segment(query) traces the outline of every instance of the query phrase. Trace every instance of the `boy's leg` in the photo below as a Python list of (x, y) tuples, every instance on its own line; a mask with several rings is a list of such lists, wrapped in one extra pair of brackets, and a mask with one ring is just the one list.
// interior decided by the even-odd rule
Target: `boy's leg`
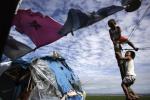
[(131, 99), (135, 100), (139, 99), (139, 96), (134, 93), (134, 91), (129, 87), (134, 84), (135, 78), (134, 76), (126, 76), (123, 81), (124, 83), (125, 81), (124, 85), (125, 83), (128, 89), (129, 93), (129, 95), (133, 98)]
[(127, 43), (136, 51), (138, 51), (138, 47), (137, 49), (133, 44), (133, 43), (128, 40)]
[(125, 94), (127, 98), (127, 100), (132, 100), (132, 96), (131, 98), (127, 85), (126, 87), (126, 84), (122, 83), (121, 85)]
[(138, 48), (135, 47), (132, 42), (129, 41), (127, 37), (123, 36), (121, 36), (119, 40), (120, 44), (127, 43), (129, 44), (127, 45), (129, 45), (136, 51), (138, 51)]

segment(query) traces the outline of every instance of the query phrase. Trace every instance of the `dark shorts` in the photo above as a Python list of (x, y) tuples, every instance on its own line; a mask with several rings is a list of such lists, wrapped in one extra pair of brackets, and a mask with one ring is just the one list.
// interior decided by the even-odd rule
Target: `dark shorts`
[(122, 82), (123, 83), (129, 86), (132, 85), (135, 81), (135, 76), (131, 75), (127, 75), (129, 76), (125, 76)]

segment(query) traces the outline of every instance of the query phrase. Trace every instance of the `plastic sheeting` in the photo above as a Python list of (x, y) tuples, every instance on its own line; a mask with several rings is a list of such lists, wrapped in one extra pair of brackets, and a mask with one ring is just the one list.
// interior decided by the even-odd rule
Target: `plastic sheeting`
[(2, 73), (8, 69), (11, 65), (12, 61), (10, 61), (6, 62), (0, 63), (0, 77)]
[(67, 76), (70, 76), (65, 74), (70, 74), (70, 73), (66, 71), (65, 67), (60, 64), (60, 63), (56, 61), (51, 61), (53, 62), (49, 62), (49, 67), (48, 65), (49, 69), (53, 69), (52, 70), (55, 74), (56, 75), (56, 79), (60, 89), (61, 89), (62, 93), (65, 94), (68, 92), (70, 91), (68, 90), (73, 90), (73, 88), (68, 79), (66, 78), (70, 78)]
[[(62, 97), (61, 93), (59, 92), (55, 77), (54, 73), (49, 69), (48, 68), (48, 63), (46, 61), (39, 59), (37, 60), (35, 60), (31, 65), (31, 75), (36, 85), (31, 94), (30, 99), (31, 100), (52, 100), (54, 99), (50, 99), (51, 96), (51, 98), (53, 97)], [(58, 100), (55, 98), (54, 100)]]
[(30, 95), (29, 100), (84, 100), (84, 98), (82, 94), (83, 92), (83, 90), (82, 90), (79, 78), (75, 75), (70, 67), (65, 63), (64, 59), (54, 59), (51, 57), (44, 57), (33, 61), (30, 67), (31, 71), (31, 75), (35, 84), (35, 86)]

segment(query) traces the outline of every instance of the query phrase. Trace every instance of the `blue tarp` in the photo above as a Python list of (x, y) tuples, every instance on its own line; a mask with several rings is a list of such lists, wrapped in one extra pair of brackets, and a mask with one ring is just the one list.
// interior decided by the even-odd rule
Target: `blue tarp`
[(71, 72), (67, 71), (65, 67), (63, 66), (61, 66), (63, 65), (58, 62), (54, 61), (51, 62), (49, 62), (49, 67), (55, 74), (58, 85), (63, 93), (65, 94), (66, 93), (73, 89), (69, 81), (69, 79), (71, 76)]
[(68, 97), (67, 100), (83, 100), (83, 96), (82, 98), (80, 95), (76, 95), (78, 96)]

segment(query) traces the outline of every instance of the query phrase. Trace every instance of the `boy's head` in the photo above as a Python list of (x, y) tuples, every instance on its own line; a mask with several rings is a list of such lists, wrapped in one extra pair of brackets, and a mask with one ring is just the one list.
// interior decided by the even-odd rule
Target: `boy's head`
[(108, 22), (108, 26), (112, 28), (113, 27), (115, 27), (116, 23), (117, 22), (113, 19), (110, 19)]
[(133, 60), (135, 57), (135, 52), (133, 51), (126, 51), (125, 56), (130, 56)]

